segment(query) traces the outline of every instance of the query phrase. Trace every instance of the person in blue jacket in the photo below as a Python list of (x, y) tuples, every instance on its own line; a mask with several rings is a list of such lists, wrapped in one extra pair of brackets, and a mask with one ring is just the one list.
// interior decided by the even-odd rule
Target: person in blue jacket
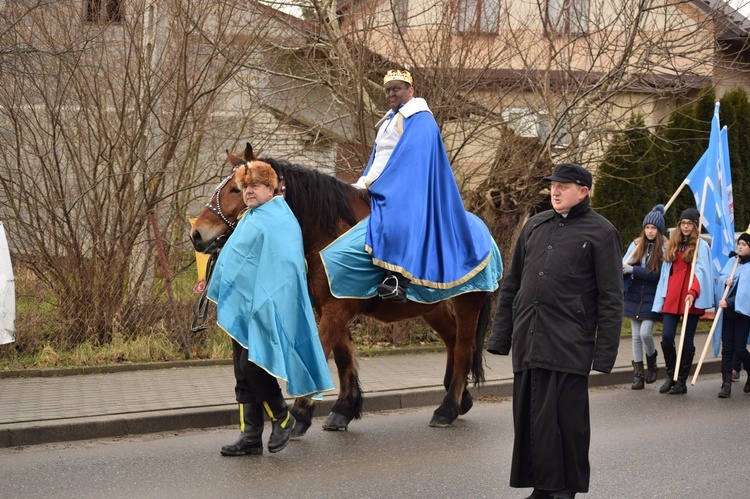
[(297, 220), (283, 197), (275, 195), (278, 179), (275, 170), (266, 162), (254, 161), (237, 168), (234, 179), (241, 190), (247, 208), (217, 260), (207, 293), (208, 298), (217, 304), (217, 323), (232, 339), (236, 399), (239, 405), (240, 435), (238, 441), (221, 447), (221, 454), (227, 456), (263, 454), (262, 436), (265, 413), (272, 422), (272, 432), (268, 442), (268, 451), (275, 453), (287, 447), (295, 423), (280, 388), (278, 379), (286, 380), (286, 391), (294, 397), (320, 398), (323, 391), (333, 389), (333, 382), (318, 334), (309, 294), (301, 230)]
[(442, 290), (456, 287), (468, 281), (484, 269), (490, 261), (492, 242), (485, 227), (478, 218), (467, 214), (444, 146), (439, 127), (424, 98), (414, 97), (413, 77), (407, 70), (389, 70), (384, 77), (385, 96), (390, 110), (375, 126), (378, 130), (373, 149), (366, 169), (354, 186), (369, 191), (371, 202), (371, 215), (368, 223), (365, 248), (372, 256), (373, 264), (385, 270), (385, 280), (377, 287), (380, 298), (402, 303), (407, 301), (407, 288), (411, 284)]
[(721, 363), (722, 383), (718, 398), (730, 398), (731, 392), (733, 362), (734, 358), (739, 358), (748, 374), (748, 379), (743, 389), (744, 393), (750, 393), (750, 353), (747, 349), (747, 342), (750, 331), (750, 265), (746, 265), (750, 260), (750, 232), (746, 231), (739, 236), (737, 243), (736, 255), (738, 266), (732, 279), (729, 278), (736, 259), (730, 259), (722, 270), (717, 280), (716, 293), (719, 298), (723, 295), (725, 286), (729, 286), (729, 292), (726, 298), (718, 300), (718, 307), (723, 308), (722, 329), (722, 359)]
[[(660, 273), (664, 247), (664, 239), (663, 235), (665, 228), (664, 205), (657, 205), (645, 217), (642, 222), (643, 230), (639, 238), (631, 243), (623, 259), (623, 273), (626, 277), (626, 289), (624, 299), (624, 316), (631, 320), (634, 379), (631, 389), (640, 390), (644, 388), (644, 382), (650, 384), (657, 380), (657, 353), (653, 338), (654, 322), (662, 319), (661, 314), (652, 311), (653, 304)], [(646, 355), (648, 373), (644, 377), (644, 348)]]
[[(662, 339), (661, 344), (666, 368), (667, 378), (659, 390), (660, 393), (679, 394), (687, 394), (687, 379), (695, 353), (694, 337), (699, 319), (707, 309), (714, 307), (714, 284), (711, 258), (708, 244), (700, 238), (700, 212), (694, 208), (688, 208), (681, 213), (678, 227), (672, 234), (666, 244), (663, 263), (652, 310), (663, 315)], [(686, 307), (688, 311), (677, 381), (674, 381), (677, 359), (675, 340), (678, 324), (682, 321)], [(694, 271), (694, 279), (690, 280), (693, 264), (693, 257), (697, 251), (697, 258)]]

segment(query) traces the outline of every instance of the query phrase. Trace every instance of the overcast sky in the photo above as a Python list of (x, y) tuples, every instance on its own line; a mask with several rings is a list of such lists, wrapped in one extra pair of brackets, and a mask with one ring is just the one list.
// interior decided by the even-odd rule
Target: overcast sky
[(734, 8), (738, 10), (746, 16), (750, 16), (750, 0), (730, 0), (729, 2)]

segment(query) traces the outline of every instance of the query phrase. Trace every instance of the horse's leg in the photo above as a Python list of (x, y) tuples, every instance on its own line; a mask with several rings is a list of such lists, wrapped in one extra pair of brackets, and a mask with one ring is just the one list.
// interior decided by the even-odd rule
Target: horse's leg
[(297, 439), (304, 436), (311, 425), (315, 406), (315, 402), (311, 399), (306, 397), (297, 397), (290, 411), (296, 420), (296, 424), (292, 431), (292, 439)]
[(445, 381), (447, 393), (441, 405), (434, 411), (430, 426), (437, 427), (449, 427), (459, 415), (467, 412), (473, 404), (467, 385), (469, 373), (473, 372), (478, 378), (483, 366), (475, 366), (476, 361), (481, 364), (481, 358), (477, 360), (475, 354), (481, 351), (484, 334), (485, 324), (480, 324), (479, 318), (488, 296), (484, 293), (468, 293), (454, 297), (453, 302), (455, 314), (455, 343), (452, 360), (447, 363), (453, 367), (450, 371), (446, 369)]
[[(452, 382), (454, 367), (454, 357), (456, 338), (456, 319), (447, 302), (440, 303), (440, 305), (423, 316), (426, 321), (438, 334), (445, 344), (446, 350), (446, 365), (443, 384), (447, 392)], [(464, 389), (460, 400), (460, 404), (458, 412), (461, 415), (465, 414), (473, 405), (472, 397), (468, 389)]]
[(339, 395), (323, 425), (323, 429), (331, 431), (346, 430), (351, 419), (361, 419), (363, 399), (358, 374), (355, 351), (355, 347), (347, 325), (356, 312), (357, 303), (349, 300), (340, 300), (327, 307), (323, 312), (319, 325), (319, 330), (325, 331), (326, 336), (330, 339), (339, 377)]

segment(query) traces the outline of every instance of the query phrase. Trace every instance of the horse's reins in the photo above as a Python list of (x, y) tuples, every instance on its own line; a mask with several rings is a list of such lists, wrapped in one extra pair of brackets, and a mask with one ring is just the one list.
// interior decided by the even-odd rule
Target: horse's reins
[(207, 318), (209, 301), (207, 297), (208, 286), (214, 267), (218, 255), (218, 251), (210, 255), (206, 266), (205, 281), (205, 285), (194, 305), (193, 314), (193, 319), (191, 325), (191, 332), (196, 333), (206, 329), (205, 323)]
[[(193, 313), (194, 317), (191, 326), (191, 332), (195, 333), (206, 329), (205, 323), (207, 318), (209, 301), (207, 297), (208, 288), (218, 254), (218, 251), (210, 254), (206, 267), (205, 278), (205, 285), (194, 305)], [(221, 182), (215, 191), (216, 204), (216, 207), (209, 201), (205, 206), (228, 226), (228, 230), (223, 234), (217, 237), (213, 244), (220, 250), (234, 231), (238, 222), (232, 222), (228, 220), (221, 209), (220, 202), (220, 194), (221, 190), (233, 177), (239, 165), (233, 168), (232, 173)], [(277, 173), (278, 181), (278, 185), (274, 193), (280, 195), (285, 198), (286, 190), (285, 179), (283, 175)]]

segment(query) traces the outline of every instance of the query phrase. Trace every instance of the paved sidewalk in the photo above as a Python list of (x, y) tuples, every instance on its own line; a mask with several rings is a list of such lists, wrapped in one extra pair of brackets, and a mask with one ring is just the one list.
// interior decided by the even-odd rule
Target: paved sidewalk
[[(84, 439), (103, 438), (194, 428), (218, 427), (237, 424), (237, 413), (233, 390), (234, 382), (232, 366), (226, 363), (200, 366), (139, 369), (113, 373), (13, 378), (0, 378), (0, 448)], [(359, 358), (360, 376), (365, 397), (364, 412), (423, 406), (439, 406), (445, 393), (442, 384), (445, 362), (445, 353), (421, 353), (410, 355), (390, 355)], [(485, 353), (485, 369), (487, 382), (479, 389), (471, 388), (475, 397), (489, 396), (506, 397), (511, 396), (512, 378), (511, 358)], [(592, 387), (632, 382), (632, 357), (630, 336), (621, 340), (616, 367), (609, 376), (594, 372), (589, 380)], [(317, 404), (315, 416), (329, 413), (336, 395), (335, 390)], [(701, 373), (706, 374), (719, 372), (719, 362), (710, 351)], [(698, 333), (696, 364), (707, 335)], [(659, 357), (660, 380), (645, 389), (657, 389), (664, 375), (661, 353)], [(331, 360), (329, 366), (336, 384), (335, 366)]]

